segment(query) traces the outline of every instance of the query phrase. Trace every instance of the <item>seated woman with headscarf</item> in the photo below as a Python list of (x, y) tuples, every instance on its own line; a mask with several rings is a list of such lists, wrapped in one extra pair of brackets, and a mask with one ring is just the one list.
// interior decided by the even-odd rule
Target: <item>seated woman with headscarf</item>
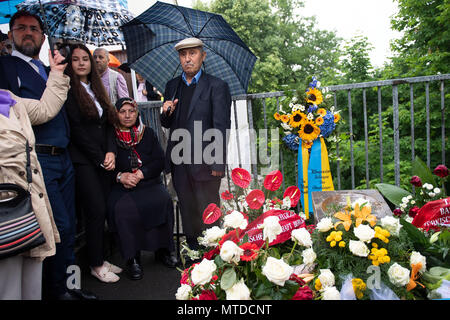
[(170, 267), (175, 267), (177, 261), (172, 253), (174, 249), (173, 236), (173, 203), (169, 194), (162, 182), (161, 176), (164, 166), (164, 153), (153, 130), (143, 124), (139, 115), (137, 103), (132, 98), (121, 98), (116, 102), (119, 124), (116, 130), (117, 153), (116, 162), (116, 178), (108, 202), (110, 219), (117, 234), (122, 255), (127, 262), (127, 269), (131, 279), (138, 280), (142, 278), (143, 274), (140, 258), (140, 250), (155, 251), (155, 258)]

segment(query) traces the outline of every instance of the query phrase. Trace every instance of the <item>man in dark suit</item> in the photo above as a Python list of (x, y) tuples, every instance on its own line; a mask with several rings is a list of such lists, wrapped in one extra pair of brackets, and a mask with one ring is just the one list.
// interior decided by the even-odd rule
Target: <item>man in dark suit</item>
[(221, 180), (225, 172), (227, 140), (227, 131), (230, 127), (231, 99), (230, 91), (226, 82), (208, 74), (201, 69), (206, 53), (203, 49), (203, 42), (196, 38), (186, 38), (175, 45), (183, 71), (182, 75), (171, 80), (166, 84), (161, 122), (164, 127), (170, 128), (170, 132), (166, 155), (166, 169), (171, 171), (173, 184), (178, 196), (182, 219), (183, 229), (190, 249), (198, 249), (197, 237), (201, 236), (202, 232), (206, 227), (202, 220), (202, 214), (208, 204), (213, 203), (220, 205), (219, 189)]
[[(82, 298), (96, 298), (92, 295), (86, 295), (81, 289), (69, 290), (66, 283), (68, 266), (75, 264), (74, 247), (76, 227), (76, 221), (74, 191), (74, 171), (67, 148), (69, 141), (69, 129), (65, 110), (63, 107), (56, 117), (46, 123), (32, 127), (37, 141), (35, 147), (41, 167), (54, 218), (60, 237), (61, 242), (56, 244), (56, 254), (44, 260), (43, 267), (43, 298), (71, 300)], [(23, 98), (40, 99), (46, 86), (47, 75), (49, 71), (39, 59), (40, 50), (45, 38), (43, 24), (39, 17), (24, 11), (18, 11), (11, 17), (8, 35), (14, 46), (11, 56), (0, 56), (0, 88), (6, 89)]]

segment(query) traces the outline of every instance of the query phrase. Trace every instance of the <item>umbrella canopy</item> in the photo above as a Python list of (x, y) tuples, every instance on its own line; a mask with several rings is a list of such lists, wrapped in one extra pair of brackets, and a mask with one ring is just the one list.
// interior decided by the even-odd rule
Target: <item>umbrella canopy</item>
[(120, 29), (122, 25), (133, 19), (133, 16), (123, 4), (125, 0), (52, 0), (26, 0), (17, 6), (18, 10), (26, 10), (37, 15), (41, 16), (41, 3), (44, 10), (47, 23), (48, 33), (50, 37), (83, 42), (98, 46), (124, 44), (123, 34)]
[(127, 55), (129, 66), (147, 79), (160, 91), (164, 90), (167, 81), (180, 74), (182, 70), (179, 61), (178, 54), (174, 48), (175, 44), (183, 39), (190, 37), (196, 37), (204, 41), (204, 49), (207, 54), (203, 69), (208, 73), (222, 79), (228, 83), (232, 95), (245, 94), (247, 89), (256, 57), (228, 24), (222, 16), (215, 14), (165, 3), (157, 2), (156, 4), (122, 27), (127, 48)]
[(9, 21), (12, 16), (17, 10), (15, 6), (24, 0), (0, 0), (0, 24), (10, 23), (9, 22)]

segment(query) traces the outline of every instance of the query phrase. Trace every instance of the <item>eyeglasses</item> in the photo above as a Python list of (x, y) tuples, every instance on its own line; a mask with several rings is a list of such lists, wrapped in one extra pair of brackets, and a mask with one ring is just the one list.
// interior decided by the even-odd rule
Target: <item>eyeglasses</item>
[(35, 26), (19, 25), (17, 27), (12, 29), (12, 31), (26, 32), (27, 29), (29, 29), (31, 33), (37, 34), (41, 34), (43, 33), (41, 29)]

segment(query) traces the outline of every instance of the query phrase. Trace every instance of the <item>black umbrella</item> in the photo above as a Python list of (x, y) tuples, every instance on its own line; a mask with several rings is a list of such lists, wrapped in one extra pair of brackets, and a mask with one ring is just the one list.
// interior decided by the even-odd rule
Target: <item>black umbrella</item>
[(232, 95), (246, 94), (256, 57), (228, 24), (222, 16), (215, 14), (160, 2), (158, 2), (142, 14), (123, 26), (123, 31), (127, 49), (128, 62), (129, 66), (151, 82), (160, 91), (164, 90), (166, 83), (181, 72), (178, 55), (173, 46), (178, 42), (189, 37), (195, 37), (202, 40), (207, 54), (204, 66), (206, 72), (220, 78), (228, 83)]

